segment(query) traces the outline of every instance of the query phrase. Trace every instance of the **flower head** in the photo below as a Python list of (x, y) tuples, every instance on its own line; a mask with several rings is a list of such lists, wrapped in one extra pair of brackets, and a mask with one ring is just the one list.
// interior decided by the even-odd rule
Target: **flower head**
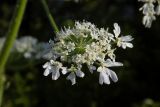
[[(153, 21), (156, 20), (156, 15), (160, 15), (160, 1), (158, 0), (138, 0), (145, 3), (144, 4), (139, 10), (142, 11), (143, 15), (144, 14), (142, 22), (145, 27), (150, 28), (152, 24)], [(157, 2), (158, 5), (156, 5)]]
[(24, 36), (26, 37), (22, 37), (18, 39), (15, 43), (15, 47), (17, 51), (17, 52), (22, 53), (24, 53), (24, 57), (27, 58), (28, 58), (32, 57), (32, 53), (36, 52), (35, 51), (35, 48), (33, 47), (35, 47), (37, 43), (37, 39), (30, 36)]
[[(47, 66), (44, 66), (45, 70), (44, 74), (48, 74), (44, 76), (46, 76), (50, 73), (52, 73), (52, 79), (56, 80), (57, 79), (58, 79), (60, 75), (59, 71), (61, 70), (64, 66), (66, 70), (68, 75), (66, 79), (71, 81), (73, 86), (76, 82), (76, 77), (84, 78), (85, 74), (83, 70), (83, 66), (87, 66), (89, 71), (92, 73), (97, 70), (100, 74), (100, 84), (104, 83), (108, 84), (110, 83), (109, 78), (111, 78), (114, 82), (118, 80), (116, 74), (107, 67), (122, 66), (122, 64), (117, 62), (115, 62), (116, 55), (114, 53), (117, 47), (121, 47), (125, 49), (127, 47), (132, 47), (134, 46), (130, 43), (133, 37), (129, 36), (119, 36), (121, 32), (119, 25), (116, 22), (114, 25), (114, 31), (113, 29), (114, 34), (110, 33), (107, 29), (102, 28), (98, 28), (93, 24), (92, 23), (83, 21), (84, 22), (75, 22), (75, 26), (72, 28), (66, 28), (57, 33), (56, 38), (56, 40), (51, 44), (50, 42), (51, 51), (55, 57), (56, 58), (50, 58), (50, 62), (47, 62)], [(51, 63), (51, 61), (53, 62), (55, 63)]]

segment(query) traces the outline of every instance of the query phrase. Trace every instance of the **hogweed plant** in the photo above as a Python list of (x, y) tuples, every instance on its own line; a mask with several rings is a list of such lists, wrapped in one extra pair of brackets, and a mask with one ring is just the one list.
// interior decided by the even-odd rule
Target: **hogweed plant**
[(123, 64), (119, 62), (116, 62), (116, 57), (115, 53), (116, 49), (120, 47), (124, 49), (133, 47), (132, 43), (129, 42), (133, 40), (133, 39), (130, 35), (124, 36), (120, 36), (121, 30), (117, 23), (114, 23), (114, 28), (113, 33), (111, 33), (106, 29), (102, 28), (98, 28), (93, 24), (92, 23), (83, 21), (84, 22), (80, 22), (76, 21), (74, 27), (72, 28), (65, 28), (59, 32), (56, 33), (56, 37), (54, 41), (50, 40), (49, 43), (51, 48), (50, 52), (52, 52), (52, 56), (49, 61), (44, 64), (43, 67), (45, 69), (44, 74), (44, 76), (48, 76), (51, 72), (52, 78), (53, 80), (57, 80), (60, 76), (60, 74), (67, 75), (67, 80), (70, 80), (73, 86), (76, 82), (76, 77), (78, 77), (82, 78), (85, 76), (85, 72), (87, 72), (87, 70), (82, 70), (83, 67), (87, 66), (89, 71), (92, 73), (97, 72), (99, 72), (99, 83), (102, 84), (110, 84), (110, 79), (111, 77), (112, 81), (117, 82), (118, 80), (116, 73), (110, 69), (110, 67), (114, 67), (123, 66)]
[[(116, 62), (116, 57), (115, 52), (118, 47), (124, 49), (133, 47), (133, 43), (129, 43), (134, 39), (130, 35), (124, 36), (121, 35), (121, 30), (118, 24), (114, 22), (114, 28), (112, 34), (108, 29), (101, 28), (97, 28), (94, 24), (85, 21), (81, 22), (76, 21), (74, 27), (71, 28), (69, 27), (59, 31), (46, 3), (45, 0), (42, 0), (43, 7), (54, 30), (56, 34), (56, 38), (52, 41), (51, 39), (48, 43), (40, 42), (35, 38), (28, 36), (23, 37), (18, 39), (16, 39), (23, 17), (26, 5), (27, 5), (27, 0), (18, 0), (17, 5), (14, 16), (11, 23), (7, 33), (7, 38), (0, 38), (0, 106), (2, 105), (2, 101), (5, 81), (5, 66), (9, 57), (9, 53), (16, 52), (23, 54), (23, 57), (27, 59), (32, 58), (40, 59), (41, 58), (48, 60), (43, 66), (44, 70), (44, 76), (52, 75), (52, 79), (57, 80), (60, 76), (62, 72), (63, 75), (67, 75), (67, 80), (70, 80), (73, 86), (76, 82), (77, 77), (83, 78), (86, 72), (90, 72), (91, 74), (95, 72), (99, 72), (99, 84), (110, 84), (110, 79), (115, 82), (117, 82), (118, 78), (115, 72), (110, 69), (112, 67), (116, 67), (123, 66), (123, 64), (119, 62)], [(147, 28), (151, 26), (152, 20), (155, 20), (155, 13), (158, 15), (160, 14), (160, 7), (158, 4), (156, 12), (154, 11), (154, 7), (153, 3), (157, 2), (156, 0), (140, 0), (147, 3), (139, 10), (143, 10), (143, 14), (145, 14), (145, 18), (144, 16), (143, 21)], [(157, 0), (157, 1), (160, 5), (159, 0)]]
[(144, 15), (143, 18), (142, 22), (143, 24), (146, 28), (150, 28), (152, 24), (153, 21), (156, 20), (156, 15), (159, 16), (160, 14), (160, 0), (137, 0), (145, 3), (144, 4), (139, 10), (142, 11), (143, 15)]

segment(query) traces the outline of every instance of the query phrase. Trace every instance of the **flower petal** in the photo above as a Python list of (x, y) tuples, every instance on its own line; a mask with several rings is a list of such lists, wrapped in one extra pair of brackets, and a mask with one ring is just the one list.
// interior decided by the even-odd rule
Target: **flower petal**
[(67, 68), (65, 67), (61, 67), (62, 71), (61, 70), (62, 74), (66, 74), (67, 72)]
[(100, 71), (99, 80), (99, 84), (101, 84), (102, 85), (104, 81), (103, 76)]
[(103, 79), (104, 77), (104, 83), (106, 84), (110, 84), (110, 81), (108, 75), (104, 75)]
[(85, 74), (81, 71), (79, 70), (78, 70), (75, 72), (77, 76), (83, 78)]
[(133, 48), (133, 44), (131, 43), (126, 43), (126, 46), (130, 48)]
[(128, 35), (126, 36), (122, 36), (120, 37), (123, 42), (124, 42), (128, 41), (126, 42), (131, 41), (133, 40), (132, 36)]
[(107, 67), (111, 67), (115, 66), (115, 67), (119, 66), (123, 66), (123, 64), (119, 62), (118, 62), (111, 61), (111, 59), (107, 59), (105, 62), (105, 66)]
[(49, 69), (45, 69), (44, 73), (43, 74), (44, 76), (48, 76), (50, 72), (50, 70)]
[(99, 84), (101, 84), (102, 86), (103, 83), (108, 84), (110, 84), (110, 81), (108, 75), (104, 72), (100, 72), (99, 79)]
[(90, 72), (93, 73), (94, 70), (96, 70), (96, 67), (92, 65), (87, 65)]
[(74, 73), (75, 72), (71, 72), (67, 77), (67, 80), (70, 80), (72, 83), (73, 86), (76, 82), (76, 77)]
[(126, 49), (127, 45), (126, 47), (126, 43), (122, 43), (121, 45), (123, 49)]
[(116, 23), (114, 23), (114, 28), (113, 32), (114, 32), (116, 39), (120, 34), (121, 30), (118, 24)]
[(60, 76), (60, 74), (59, 70), (54, 70), (52, 73), (52, 78), (53, 80), (57, 80)]
[(47, 62), (43, 65), (43, 68), (46, 68), (50, 66), (50, 64), (51, 63)]
[(109, 69), (107, 69), (107, 72), (111, 79), (115, 82), (119, 81), (118, 80), (118, 78), (115, 72)]

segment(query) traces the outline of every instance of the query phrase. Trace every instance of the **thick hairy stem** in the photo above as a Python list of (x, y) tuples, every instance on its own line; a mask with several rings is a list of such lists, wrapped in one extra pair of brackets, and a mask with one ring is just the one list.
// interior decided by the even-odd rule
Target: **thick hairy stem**
[(0, 107), (2, 106), (2, 101), (3, 95), (5, 75), (4, 76), (5, 70), (5, 66), (9, 56), (11, 49), (18, 34), (19, 29), (23, 18), (24, 13), (27, 3), (28, 0), (18, 0), (17, 3), (14, 15), (11, 21), (11, 24), (10, 25), (6, 36), (7, 36), (6, 40), (0, 54)]

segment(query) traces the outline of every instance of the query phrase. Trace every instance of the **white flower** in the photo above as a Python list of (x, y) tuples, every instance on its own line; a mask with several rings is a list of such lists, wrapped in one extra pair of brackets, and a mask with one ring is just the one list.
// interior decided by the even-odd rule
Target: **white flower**
[(66, 74), (67, 72), (67, 71), (66, 67), (62, 67), (62, 64), (56, 61), (51, 60), (50, 62), (46, 62), (43, 66), (44, 70), (45, 68), (44, 75), (44, 76), (48, 76), (51, 72), (52, 74), (52, 78), (53, 80), (57, 80), (60, 76), (60, 71), (59, 73), (60, 69), (62, 70), (62, 74)]
[[(119, 36), (121, 32), (121, 30), (118, 24), (116, 22), (114, 25), (114, 31), (113, 29), (114, 34), (110, 33), (107, 27), (107, 29), (102, 28), (98, 28), (93, 24), (92, 23), (83, 21), (84, 22), (75, 22), (75, 26), (72, 28), (65, 28), (61, 31), (57, 33), (57, 37), (53, 44), (50, 43), (51, 47), (49, 52), (53, 53), (53, 56), (58, 56), (54, 58), (50, 58), (49, 60), (53, 60), (54, 62), (58, 62), (58, 64), (53, 64), (55, 63), (48, 64), (48, 67), (44, 67), (47, 72), (47, 76), (51, 71), (53, 76), (52, 78), (56, 79), (60, 76), (59, 69), (61, 69), (63, 74), (63, 70), (71, 73), (67, 76), (67, 80), (71, 81), (73, 86), (76, 82), (76, 77), (80, 77), (83, 78), (85, 74), (82, 70), (82, 65), (87, 66), (88, 66), (89, 71), (92, 73), (97, 70), (100, 74), (100, 84), (104, 84), (102, 83), (108, 84), (110, 83), (109, 78), (110, 78), (115, 82), (118, 80), (116, 74), (107, 67), (112, 67), (121, 66), (124, 64), (117, 62), (115, 62), (116, 58), (116, 56), (114, 52), (116, 51), (117, 47), (115, 47), (115, 43), (118, 47), (121, 47), (125, 49), (127, 47), (133, 47), (133, 46), (130, 42), (133, 38), (130, 36)], [(62, 68), (62, 64), (68, 66), (68, 68), (65, 67), (64, 69)]]
[(67, 80), (70, 80), (72, 83), (73, 86), (76, 82), (76, 76), (74, 72), (72, 72), (67, 76)]
[(15, 46), (16, 50), (20, 53), (24, 53), (24, 57), (27, 58), (28, 58), (32, 57), (32, 53), (36, 52), (35, 51), (35, 47), (37, 43), (37, 39), (30, 36), (24, 36), (26, 37), (22, 37), (15, 42)]
[(145, 15), (143, 18), (143, 22), (142, 23), (146, 26), (144, 27), (150, 28), (152, 24), (152, 21), (156, 20), (156, 17), (152, 15)]
[(134, 39), (129, 35), (127, 36), (122, 36), (116, 39), (119, 40), (117, 42), (117, 46), (119, 47), (123, 47), (121, 48), (126, 49), (126, 47), (133, 48), (133, 44), (132, 43), (128, 43)]
[(62, 72), (61, 70), (62, 74), (66, 74), (67, 72), (67, 68), (65, 67), (61, 67)]
[(108, 84), (110, 84), (110, 82), (109, 78), (111, 78), (113, 82), (117, 82), (118, 80), (118, 78), (115, 72), (105, 67), (100, 67), (96, 70), (99, 72), (100, 72), (99, 79), (99, 84), (101, 84), (102, 86), (103, 83)]
[(93, 73), (94, 70), (96, 70), (96, 67), (92, 65), (87, 65), (90, 72)]
[(72, 57), (72, 61), (78, 63), (83, 63), (85, 61), (84, 56), (83, 56), (80, 54), (76, 54), (76, 55)]
[(152, 3), (148, 2), (146, 3), (138, 10), (143, 11), (141, 12), (145, 15), (149, 14), (153, 14), (154, 15), (155, 14), (154, 5)]
[(145, 24), (145, 27), (150, 28), (152, 24), (153, 21), (156, 20), (156, 15), (160, 15), (160, 1), (158, 0), (138, 0), (144, 2), (144, 5), (138, 10), (142, 11), (143, 15), (144, 14), (142, 22), (144, 26)]
[(115, 37), (117, 40), (116, 39), (117, 43), (118, 48), (119, 47), (123, 47), (121, 48), (126, 49), (126, 47), (133, 48), (133, 44), (132, 43), (128, 43), (134, 39), (130, 36), (130, 35), (118, 37), (120, 33), (120, 28), (118, 24), (116, 23), (114, 23), (114, 31)]
[(97, 72), (100, 72), (99, 78), (99, 82), (102, 86), (103, 83), (108, 84), (110, 84), (109, 76), (114, 82), (116, 82), (118, 81), (118, 78), (115, 72), (107, 68), (110, 67), (123, 66), (123, 64), (118, 62), (113, 62), (109, 59), (106, 60), (106, 61), (102, 63), (102, 66), (98, 67)]
[(79, 77), (83, 78), (85, 75), (81, 70), (81, 66), (77, 69), (79, 70), (74, 71), (70, 71), (72, 72), (67, 76), (67, 80), (70, 80), (72, 83), (73, 86), (76, 82), (76, 76)]
[(75, 48), (75, 44), (70, 42), (66, 45), (66, 47), (68, 50), (68, 52), (70, 52), (74, 50)]
[[(39, 59), (41, 58), (46, 59), (50, 59), (56, 56), (52, 54), (54, 53), (50, 50), (52, 50), (50, 45), (48, 43), (40, 42), (38, 43), (36, 38), (29, 36), (24, 36), (16, 40), (15, 41), (15, 42), (12, 49), (11, 48), (11, 52), (13, 52), (23, 54), (24, 58), (34, 58)], [(6, 38), (4, 37), (2, 38), (0, 38), (0, 51), (2, 47)]]
[(48, 76), (52, 71), (52, 67), (50, 62), (46, 62), (43, 66), (44, 70), (45, 68), (44, 75), (44, 76)]

